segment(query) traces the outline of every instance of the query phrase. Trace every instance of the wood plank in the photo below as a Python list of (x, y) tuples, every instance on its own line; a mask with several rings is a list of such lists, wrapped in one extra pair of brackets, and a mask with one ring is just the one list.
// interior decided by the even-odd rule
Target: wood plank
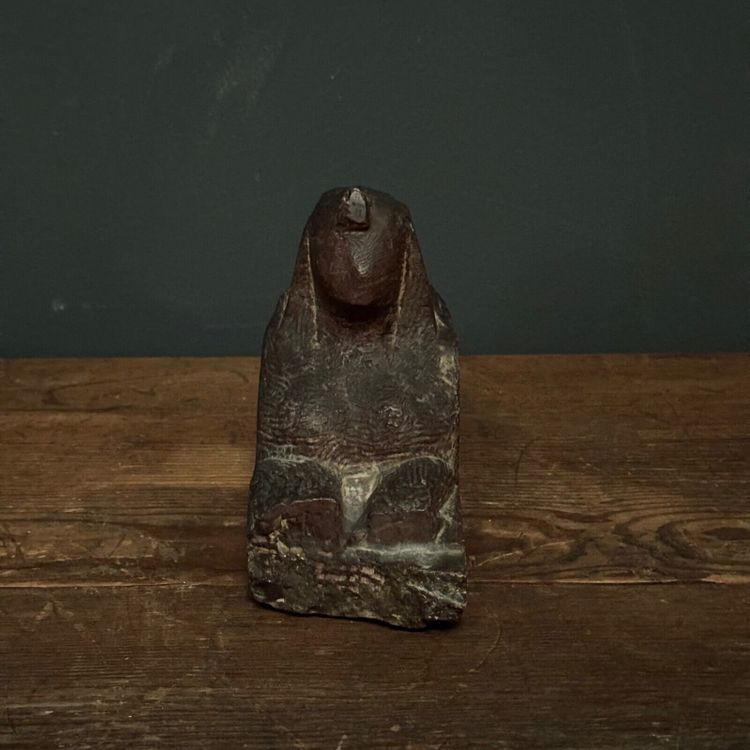
[(750, 466), (750, 357), (731, 355), (705, 358), (607, 357), (482, 357), (463, 360), (462, 483), (471, 569), (469, 607), (459, 628), (411, 634), (367, 623), (292, 617), (258, 607), (246, 601), (243, 537), (245, 494), (252, 465), (257, 360), (37, 360), (0, 363), (0, 744), (13, 747), (141, 747), (356, 748), (360, 747), (739, 748), (750, 744)]
[[(480, 581), (656, 582), (701, 580), (730, 583), (750, 582), (750, 356), (681, 357), (618, 356), (470, 357), (462, 360), (462, 493), (473, 578)], [(0, 362), (0, 585), (34, 582), (218, 582), (241, 577), (246, 486), (252, 469), (257, 359), (126, 359), (120, 360), (21, 360)]]
[(482, 358), (469, 361), (462, 415), (465, 439), (476, 446), (462, 454), (463, 484), (477, 565), (504, 580), (635, 581), (701, 580), (748, 581), (750, 569), (750, 363), (748, 356), (685, 358), (643, 356)]
[(474, 581), (464, 622), (452, 629), (411, 633), (369, 623), (289, 616), (247, 603), (241, 586), (215, 584), (5, 588), (0, 594), (0, 701), (0, 743), (15, 747), (106, 747), (385, 748), (587, 748), (638, 749), (743, 748), (750, 739), (750, 661), (749, 630), (750, 586), (687, 584), (633, 586), (496, 584)]

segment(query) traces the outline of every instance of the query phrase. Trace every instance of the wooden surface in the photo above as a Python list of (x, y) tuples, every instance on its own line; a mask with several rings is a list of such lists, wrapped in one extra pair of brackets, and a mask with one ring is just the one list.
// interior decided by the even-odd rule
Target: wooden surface
[(243, 534), (246, 490), (252, 466), (257, 359), (39, 360), (0, 362), (0, 745), (31, 748), (71, 747), (425, 748), (750, 748), (750, 356), (699, 358), (630, 356), (476, 357), (462, 360), (462, 493), (471, 566), (469, 606), (458, 628), (409, 633), (370, 623), (283, 615), (246, 601)]

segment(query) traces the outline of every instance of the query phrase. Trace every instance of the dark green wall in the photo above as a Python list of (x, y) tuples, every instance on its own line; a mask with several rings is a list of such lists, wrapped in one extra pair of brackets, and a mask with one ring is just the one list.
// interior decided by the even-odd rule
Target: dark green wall
[(0, 8), (0, 355), (258, 354), (263, 329), (290, 276), (300, 231), (320, 192), (332, 186), (358, 183), (386, 190), (410, 205), (432, 280), (453, 310), (464, 352), (697, 351), (750, 349), (750, 7), (747, 2), (563, 0), (384, 2), (241, 2), (237, 0), (65, 1), (2, 0)]

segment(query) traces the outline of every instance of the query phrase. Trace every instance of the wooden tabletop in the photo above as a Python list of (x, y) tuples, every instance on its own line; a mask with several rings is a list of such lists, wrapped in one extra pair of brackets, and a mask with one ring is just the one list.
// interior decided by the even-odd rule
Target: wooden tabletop
[(35, 748), (368, 748), (736, 748), (750, 748), (750, 356), (707, 357), (606, 356), (470, 357), (462, 360), (461, 483), (470, 567), (469, 605), (460, 626), (414, 633), (366, 622), (286, 615), (251, 603), (246, 597), (244, 534), (246, 492), (253, 460), (258, 359), (42, 360), (0, 362), (0, 745)]

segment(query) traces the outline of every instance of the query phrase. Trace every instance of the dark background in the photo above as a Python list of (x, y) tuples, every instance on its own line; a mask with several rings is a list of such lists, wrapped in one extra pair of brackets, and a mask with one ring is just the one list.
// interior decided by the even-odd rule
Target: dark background
[(390, 192), (410, 205), (431, 278), (452, 309), (464, 352), (697, 351), (750, 349), (750, 7), (747, 2), (709, 0), (446, 2), (240, 2), (235, 0), (61, 1), (1, 0), (0, 16), (0, 355), (256, 354), (275, 301), (289, 281), (300, 232), (320, 192), (335, 185), (363, 184)]

